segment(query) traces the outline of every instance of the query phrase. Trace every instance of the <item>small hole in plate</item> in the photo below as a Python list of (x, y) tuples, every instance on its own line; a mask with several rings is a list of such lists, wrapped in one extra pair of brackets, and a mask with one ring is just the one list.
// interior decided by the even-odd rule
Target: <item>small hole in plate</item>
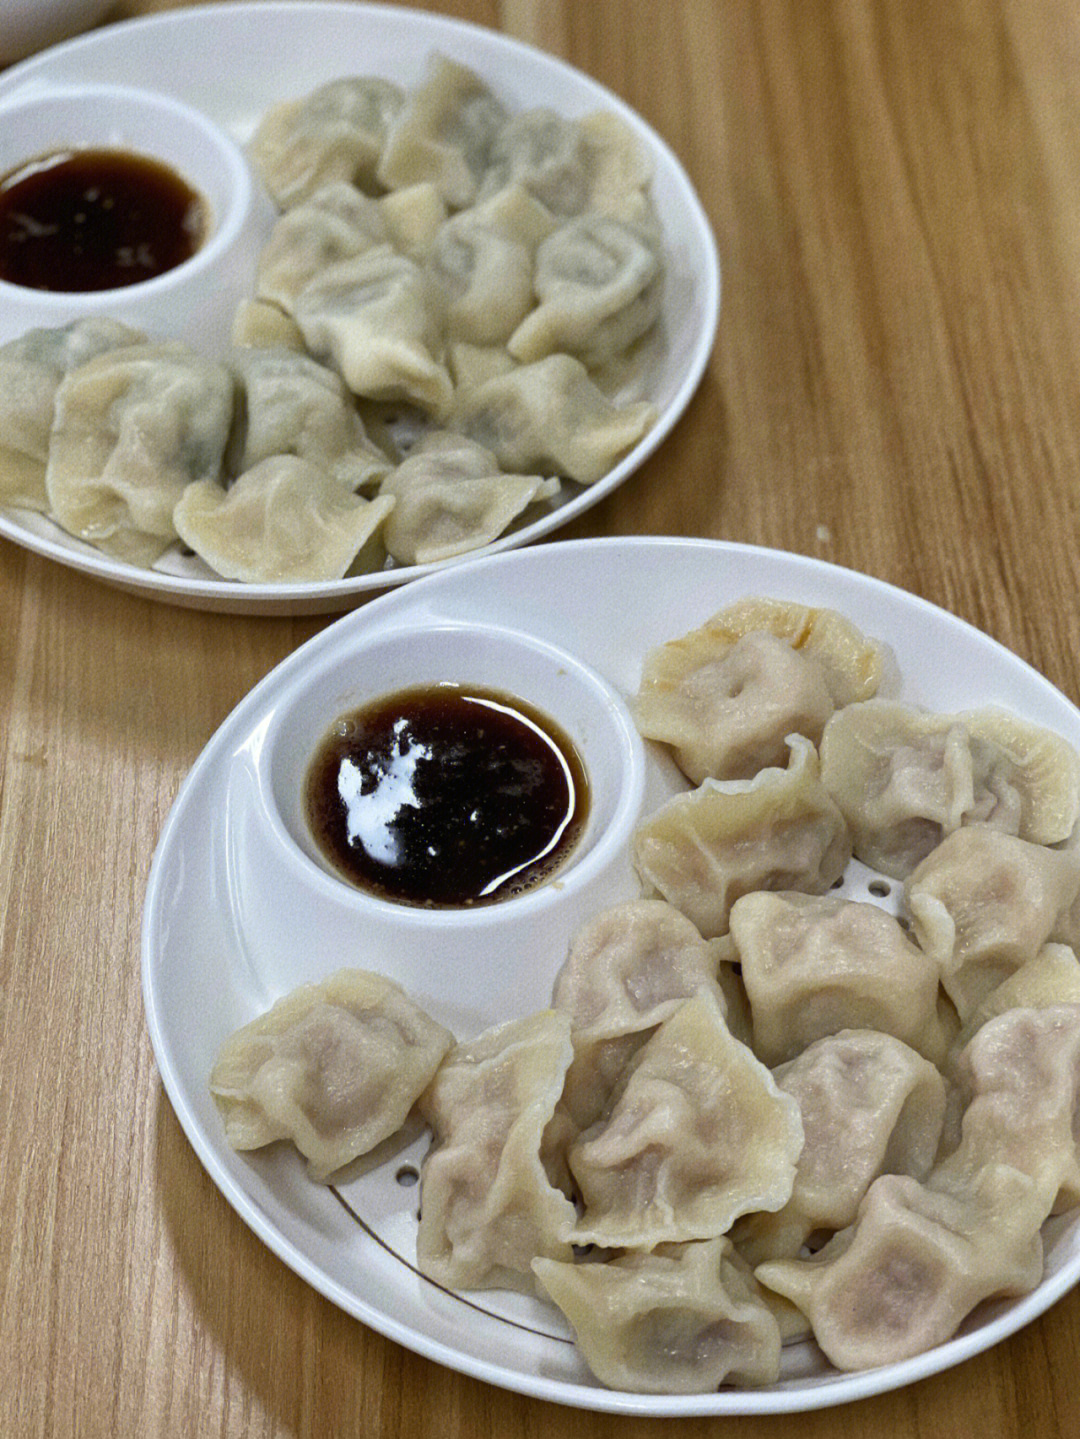
[(419, 1171), (415, 1165), (407, 1164), (402, 1166), (396, 1171), (395, 1178), (397, 1183), (401, 1186), (406, 1188), (415, 1186), (418, 1182), (420, 1177)]
[(882, 880), (874, 880), (868, 884), (868, 892), (872, 895), (878, 898), (886, 898), (891, 892), (891, 886), (886, 882)]

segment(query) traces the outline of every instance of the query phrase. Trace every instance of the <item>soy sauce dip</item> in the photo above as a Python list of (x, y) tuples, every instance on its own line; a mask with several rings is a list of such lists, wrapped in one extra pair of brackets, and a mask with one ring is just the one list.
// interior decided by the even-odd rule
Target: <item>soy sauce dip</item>
[(72, 148), (41, 156), (0, 177), (0, 279), (29, 288), (70, 294), (124, 288), (167, 272), (193, 256), (205, 238), (208, 220), (205, 202), (176, 171), (155, 159), (123, 150)]
[(589, 793), (583, 764), (573, 743), (554, 722), (517, 698), (492, 690), (444, 683), (402, 690), (340, 717), (324, 738), (307, 772), (304, 797), (308, 824), (319, 847), (338, 872), (356, 886), (386, 900), (427, 908), (463, 908), (500, 902), (542, 884), (561, 867), (579, 839), (588, 817)]

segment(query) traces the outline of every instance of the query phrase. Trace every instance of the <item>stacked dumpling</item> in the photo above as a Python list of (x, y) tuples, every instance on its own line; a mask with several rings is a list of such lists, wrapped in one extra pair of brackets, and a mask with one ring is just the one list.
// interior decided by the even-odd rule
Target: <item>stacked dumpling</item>
[[(783, 1342), (809, 1337), (842, 1370), (891, 1364), (945, 1341), (983, 1299), (1026, 1293), (1043, 1277), (1042, 1227), (1048, 1216), (1080, 1204), (1080, 857), (1072, 838), (1080, 808), (1080, 760), (1059, 736), (994, 709), (938, 717), (886, 697), (897, 678), (890, 654), (833, 611), (753, 597), (646, 657), (636, 708), (642, 731), (670, 750), (690, 786), (641, 823), (632, 846), (643, 894), (597, 914), (577, 932), (555, 981), (551, 1009), (448, 1046), (427, 1071), (412, 1069), (411, 1099), (435, 1135), (422, 1169), (419, 1268), (445, 1287), (533, 1289), (564, 1311), (593, 1375), (625, 1390), (673, 1394), (777, 1381)], [(904, 883), (900, 911), (830, 893), (854, 853)]]

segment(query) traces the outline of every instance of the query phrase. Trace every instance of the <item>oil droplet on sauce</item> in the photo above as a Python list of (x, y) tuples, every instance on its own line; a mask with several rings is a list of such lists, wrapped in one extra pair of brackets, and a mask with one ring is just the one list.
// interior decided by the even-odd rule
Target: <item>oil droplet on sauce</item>
[(204, 240), (207, 226), (206, 206), (198, 194), (171, 168), (153, 159), (125, 151), (104, 149), (58, 151), (28, 162), (0, 178), (0, 279), (29, 288), (68, 293), (97, 291), (127, 287), (165, 273), (192, 257)]
[(512, 696), (484, 689), (441, 684), (401, 690), (337, 719), (310, 764), (305, 787), (306, 818), (317, 843), (336, 869), (356, 886), (384, 899), (429, 908), (461, 908), (498, 902), (540, 885), (561, 867), (579, 839), (588, 817), (589, 799), (584, 767), (571, 740), (549, 719)]

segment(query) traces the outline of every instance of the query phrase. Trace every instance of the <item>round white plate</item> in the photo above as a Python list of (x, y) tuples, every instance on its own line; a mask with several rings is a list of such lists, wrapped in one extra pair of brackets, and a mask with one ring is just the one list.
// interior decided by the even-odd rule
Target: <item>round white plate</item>
[[(562, 649), (621, 697), (636, 692), (643, 655), (743, 595), (766, 595), (836, 608), (893, 648), (903, 679), (902, 696), (946, 713), (996, 703), (1055, 730), (1080, 748), (1080, 711), (1021, 660), (955, 617), (878, 581), (798, 556), (718, 542), (640, 538), (566, 542), (473, 562), (390, 594), (337, 622), (287, 659), (244, 699), (208, 745), (183, 786), (160, 839), (149, 881), (143, 929), (143, 985), (149, 1027), (163, 1082), (186, 1133), (212, 1178), (243, 1219), (290, 1266), (335, 1303), (381, 1333), (450, 1367), (531, 1396), (599, 1410), (660, 1415), (784, 1412), (831, 1405), (906, 1384), (978, 1353), (1042, 1312), (1080, 1278), (1080, 1215), (1062, 1216), (1045, 1226), (1046, 1277), (1034, 1292), (1016, 1301), (983, 1306), (954, 1340), (908, 1362), (854, 1375), (839, 1375), (810, 1344), (786, 1349), (781, 1380), (769, 1389), (675, 1397), (609, 1392), (592, 1381), (555, 1312), (538, 1301), (491, 1292), (456, 1296), (424, 1280), (414, 1269), (416, 1189), (409, 1186), (425, 1147), (424, 1135), (410, 1132), (378, 1153), (359, 1176), (329, 1188), (313, 1183), (288, 1146), (242, 1156), (227, 1147), (206, 1079), (223, 1039), (296, 984), (352, 963), (394, 975), (460, 1037), (545, 1003), (577, 916), (572, 892), (548, 894), (541, 942), (506, 946), (503, 925), (517, 902), (472, 913), (458, 940), (431, 957), (424, 914), (405, 915), (393, 945), (380, 945), (362, 924), (351, 928), (329, 881), (310, 864), (305, 915), (290, 918), (295, 896), (275, 910), (263, 868), (267, 845), (260, 768), (277, 720), (301, 691), (325, 693), (327, 726), (337, 713), (335, 685), (346, 686), (365, 654), (397, 652), (403, 683), (436, 629), (446, 629), (460, 658), (462, 629), (503, 627), (545, 651)], [(597, 910), (634, 887), (625, 846), (592, 896)], [(671, 788), (673, 767), (652, 749), (645, 750), (645, 812)], [(896, 909), (900, 885), (883, 898), (868, 893), (874, 874), (853, 861), (841, 893)], [(560, 700), (551, 691), (548, 710), (558, 721)]]
[[(657, 342), (641, 394), (657, 405), (658, 421), (640, 443), (601, 480), (589, 488), (566, 483), (562, 502), (484, 549), (485, 554), (521, 546), (555, 530), (620, 485), (655, 451), (681, 415), (698, 384), (712, 348), (719, 313), (720, 269), (714, 236), (691, 182), (671, 149), (641, 117), (605, 87), (560, 60), (495, 32), (435, 15), (383, 5), (295, 2), (192, 7), (107, 27), (61, 45), (0, 75), (0, 102), (26, 86), (96, 82), (134, 85), (172, 95), (201, 109), (241, 141), (246, 141), (267, 107), (343, 74), (382, 74), (409, 88), (421, 82), (430, 53), (439, 52), (473, 67), (513, 111), (543, 104), (571, 118), (599, 109), (616, 112), (631, 127), (654, 165), (653, 192), (665, 229), (667, 273)], [(322, 613), (349, 608), (361, 598), (431, 571), (436, 566), (409, 566), (323, 584), (245, 585), (221, 580), (199, 562), (171, 552), (151, 571), (113, 560), (70, 537), (42, 515), (0, 509), (0, 534), (30, 549), (125, 589), (186, 606), (242, 613)], [(0, 343), (11, 338), (0, 314)]]

